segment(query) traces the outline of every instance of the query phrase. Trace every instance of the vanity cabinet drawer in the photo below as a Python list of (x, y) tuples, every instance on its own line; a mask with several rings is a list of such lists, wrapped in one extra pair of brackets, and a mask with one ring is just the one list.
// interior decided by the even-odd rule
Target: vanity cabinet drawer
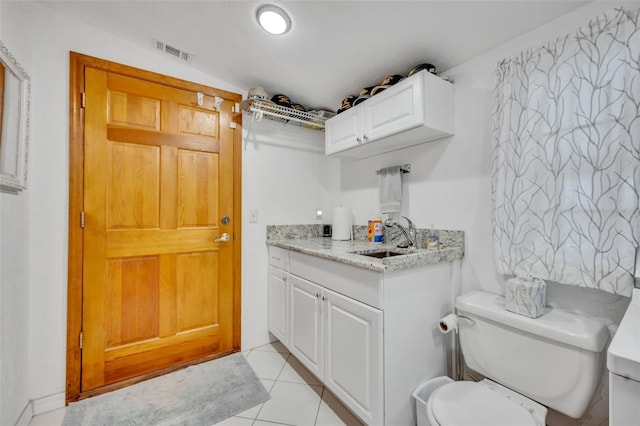
[(269, 249), (269, 265), (279, 268), (283, 270), (287, 271), (289, 267), (289, 250), (282, 249), (278, 247), (270, 246)]
[(324, 287), (378, 309), (383, 309), (383, 299), (382, 284), (383, 274), (349, 265), (296, 252), (290, 252), (290, 259), (289, 272), (318, 284)]

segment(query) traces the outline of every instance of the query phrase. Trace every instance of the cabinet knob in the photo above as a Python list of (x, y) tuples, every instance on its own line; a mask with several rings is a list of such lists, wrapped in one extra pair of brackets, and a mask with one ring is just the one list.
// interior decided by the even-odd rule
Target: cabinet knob
[(325, 301), (326, 301), (326, 297), (324, 296), (322, 296), (322, 300)]
[(363, 138), (365, 142), (368, 142), (369, 139), (367, 135), (364, 135)]
[(356, 139), (358, 143), (362, 143), (362, 139), (359, 137), (356, 138)]
[(283, 278), (283, 281), (287, 281), (287, 277), (285, 275)]
[(316, 298), (319, 298), (320, 296), (320, 294), (318, 293), (316, 293)]

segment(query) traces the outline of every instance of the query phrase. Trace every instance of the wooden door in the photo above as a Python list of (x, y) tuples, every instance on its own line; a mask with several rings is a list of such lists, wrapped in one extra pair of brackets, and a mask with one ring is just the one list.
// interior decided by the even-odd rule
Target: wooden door
[(98, 68), (84, 67), (85, 106), (84, 113), (83, 224), (81, 354), (81, 393), (176, 366), (239, 350), (238, 240), (234, 238), (240, 216), (236, 211), (237, 183), (235, 131), (232, 127), (234, 102), (202, 93), (172, 85), (172, 79), (163, 76), (155, 81)]

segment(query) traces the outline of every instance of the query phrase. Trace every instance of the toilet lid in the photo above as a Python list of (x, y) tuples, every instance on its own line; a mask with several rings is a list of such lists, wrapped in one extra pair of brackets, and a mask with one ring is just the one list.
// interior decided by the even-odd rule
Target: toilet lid
[(440, 425), (454, 425), (493, 426), (536, 426), (537, 424), (532, 414), (526, 409), (517, 403), (492, 391), (486, 387), (473, 382), (463, 381), (445, 385), (435, 391), (431, 398), (431, 412)]

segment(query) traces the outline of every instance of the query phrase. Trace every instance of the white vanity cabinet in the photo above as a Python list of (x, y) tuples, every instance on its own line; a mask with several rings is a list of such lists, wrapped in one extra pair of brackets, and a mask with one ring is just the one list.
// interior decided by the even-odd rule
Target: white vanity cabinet
[[(437, 331), (438, 319), (451, 312), (452, 282), (452, 270), (459, 267), (459, 261), (438, 263), (392, 272), (379, 272), (295, 251), (288, 251), (288, 278), (284, 286), (270, 274), (269, 287), (269, 329), (277, 337), (274, 318), (281, 318), (282, 305), (288, 312), (289, 334), (283, 344), (312, 372), (356, 415), (366, 424), (379, 425), (415, 425), (415, 414), (411, 402), (411, 393), (423, 382), (431, 378), (446, 374), (445, 337)], [(280, 288), (288, 288), (289, 296), (283, 296)]]
[(308, 369), (324, 382), (326, 386), (361, 418), (370, 424), (380, 424), (382, 420), (383, 395), (382, 370), (382, 311), (371, 307), (292, 274), (290, 278), (291, 288), (291, 334), (289, 349)]
[(280, 341), (286, 346), (288, 345), (290, 328), (289, 309), (290, 285), (288, 281), (289, 255), (289, 251), (276, 247), (269, 247), (268, 295), (268, 330)]
[(361, 418), (370, 424), (381, 424), (383, 420), (384, 393), (382, 336), (383, 332), (383, 315), (381, 311), (342, 295), (325, 289), (323, 299), (324, 350), (325, 362), (324, 381), (326, 386)]
[(323, 288), (311, 282), (296, 276), (291, 275), (291, 302), (290, 306), (291, 328), (291, 338), (289, 344), (290, 351), (299, 360), (315, 375), (319, 378), (323, 378), (323, 335), (322, 306)]
[(421, 71), (365, 101), (326, 121), (325, 126), (325, 154), (358, 159), (410, 146), (443, 138), (454, 134), (454, 89), (452, 84), (426, 71)]

